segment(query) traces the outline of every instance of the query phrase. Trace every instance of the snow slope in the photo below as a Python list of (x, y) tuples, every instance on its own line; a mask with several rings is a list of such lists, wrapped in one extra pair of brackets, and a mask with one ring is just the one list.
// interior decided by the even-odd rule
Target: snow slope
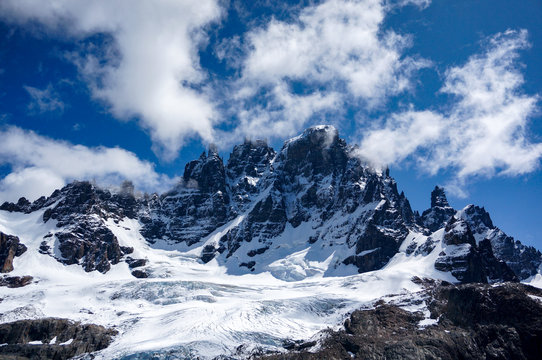
[[(150, 247), (138, 231), (140, 224), (134, 220), (126, 219), (118, 223), (110, 221), (106, 224), (118, 238), (121, 245), (135, 247), (132, 256), (150, 260), (146, 269), (150, 276), (146, 279), (135, 279), (124, 261), (116, 265), (105, 275), (97, 271), (85, 272), (79, 265), (63, 265), (50, 256), (39, 253), (39, 246), (45, 234), (57, 231), (54, 222), (42, 223), (43, 211), (25, 214), (0, 211), (0, 232), (17, 234), (28, 248), (27, 252), (15, 259), (13, 275), (32, 275), (35, 283), (19, 289), (0, 288), (0, 321), (4, 322), (22, 319), (50, 316), (66, 318), (117, 328), (120, 333), (110, 347), (97, 354), (99, 359), (142, 358), (151, 354), (168, 354), (173, 357), (196, 356), (211, 358), (223, 354), (241, 358), (257, 347), (279, 349), (284, 341), (310, 338), (325, 328), (339, 326), (350, 311), (369, 305), (375, 300), (390, 295), (410, 297), (422, 288), (411, 281), (412, 276), (425, 276), (455, 281), (451, 275), (434, 270), (434, 261), (441, 249), (438, 245), (428, 256), (398, 253), (384, 269), (358, 275), (335, 277), (321, 277), (329, 262), (312, 262), (305, 259), (306, 251), (302, 251), (284, 259), (294, 270), (304, 272), (307, 278), (297, 281), (282, 281), (266, 271), (256, 275), (231, 275), (213, 259), (208, 265), (198, 261), (198, 251), (163, 250)], [(422, 235), (411, 234), (405, 242), (425, 242)], [(279, 261), (275, 268), (285, 268)]]

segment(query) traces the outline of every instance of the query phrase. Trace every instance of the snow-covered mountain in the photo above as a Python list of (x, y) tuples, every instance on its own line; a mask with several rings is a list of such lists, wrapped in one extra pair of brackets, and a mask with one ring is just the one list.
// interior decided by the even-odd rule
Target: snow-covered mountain
[[(276, 152), (263, 141), (248, 141), (236, 146), (225, 164), (214, 148), (187, 164), (182, 178), (175, 188), (163, 194), (136, 196), (130, 183), (125, 183), (120, 191), (112, 192), (86, 182), (74, 182), (31, 203), (25, 199), (0, 205), (0, 257), (5, 271), (14, 270), (2, 280), (7, 284), (26, 283), (24, 287), (0, 288), (0, 322), (55, 316), (112, 327), (120, 331), (108, 348), (96, 354), (104, 358), (144, 358), (153, 354), (174, 354), (180, 358), (226, 356), (242, 358), (261, 348), (282, 351), (286, 340), (308, 339), (326, 327), (339, 325), (350, 312), (391, 294), (414, 297), (423, 287), (412, 278), (431, 278), (455, 283), (519, 281), (541, 282), (539, 272), (542, 256), (538, 250), (521, 244), (494, 226), (487, 211), (472, 204), (458, 211), (450, 207), (443, 189), (436, 186), (431, 195), (431, 208), (418, 215), (387, 171), (374, 170), (356, 155), (356, 148), (346, 144), (333, 126), (316, 126), (289, 140)], [(426, 311), (427, 304), (420, 300), (410, 311)]]

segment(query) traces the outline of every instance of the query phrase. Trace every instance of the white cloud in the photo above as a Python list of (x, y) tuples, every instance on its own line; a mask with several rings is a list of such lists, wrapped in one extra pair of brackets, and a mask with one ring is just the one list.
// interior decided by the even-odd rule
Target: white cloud
[(441, 112), (419, 111), (412, 110), (392, 116), (382, 128), (369, 131), (362, 141), (360, 153), (376, 162), (387, 164), (399, 162), (408, 157), (414, 158), (424, 170), (433, 175), (444, 169), (454, 169), (456, 174), (455, 185), (462, 185), (470, 176), (519, 175), (534, 171), (538, 167), (542, 152), (542, 144), (532, 142), (528, 136), (528, 120), (537, 110), (538, 95), (525, 95), (520, 90), (524, 81), (518, 62), (519, 50), (528, 47), (527, 32), (523, 30), (500, 33), (490, 38), (485, 52), (470, 57), (464, 65), (451, 68), (447, 71), (444, 85), (440, 92), (451, 95), (449, 110)]
[(419, 7), (423, 9), (427, 7), (431, 4), (432, 0), (388, 0), (388, 4), (391, 6), (398, 6), (400, 7), (410, 5), (414, 5)]
[(205, 79), (205, 73), (200, 69), (197, 47), (205, 37), (201, 28), (220, 17), (220, 10), (217, 0), (159, 0), (153, 1), (111, 0), (58, 0), (53, 2), (37, 0), (5, 0), (0, 2), (0, 15), (4, 20), (23, 23), (37, 22), (45, 26), (48, 31), (57, 35), (78, 39), (84, 39), (97, 34), (107, 34), (113, 38), (102, 46), (90, 47), (72, 57), (77, 63), (81, 73), (88, 82), (95, 97), (106, 102), (115, 116), (122, 119), (139, 118), (141, 125), (149, 131), (155, 143), (166, 158), (174, 158), (187, 136), (197, 135), (206, 140), (212, 139), (214, 123), (218, 120), (214, 106), (204, 91), (196, 89)]
[(99, 184), (108, 185), (118, 184), (125, 179), (132, 180), (139, 190), (150, 191), (158, 191), (163, 190), (172, 184), (173, 180), (163, 175), (156, 173), (151, 163), (138, 159), (136, 155), (123, 149), (117, 148), (98, 147), (92, 148), (80, 145), (74, 145), (67, 142), (53, 140), (16, 127), (9, 127), (0, 132), (2, 143), (0, 150), (0, 164), (12, 166), (12, 172), (0, 181), (0, 201), (15, 201), (22, 195), (31, 200), (43, 195), (49, 195), (53, 190), (62, 186), (72, 180), (96, 180)]
[[(381, 105), (390, 96), (406, 90), (411, 86), (410, 76), (413, 71), (428, 65), (428, 62), (402, 57), (403, 50), (409, 45), (409, 39), (389, 31), (382, 33), (382, 24), (388, 8), (382, 0), (349, 1), (345, 0), (329, 0), (317, 5), (304, 8), (295, 22), (272, 20), (263, 27), (251, 31), (246, 35), (247, 53), (242, 66), (242, 74), (237, 84), (236, 97), (242, 105), (233, 105), (241, 109), (239, 130), (252, 135), (289, 135), (297, 131), (316, 114), (328, 111), (335, 112), (349, 101), (359, 106), (373, 107)], [(296, 84), (303, 89), (295, 92)]]
[(63, 112), (65, 105), (50, 83), (46, 88), (42, 90), (38, 88), (30, 86), (24, 86), (24, 89), (27, 91), (31, 98), (31, 100), (27, 107), (30, 114), (42, 114), (46, 112), (56, 112), (54, 111)]
[(387, 165), (403, 161), (406, 157), (413, 153), (421, 147), (438, 141), (442, 133), (447, 125), (444, 118), (439, 114), (429, 111), (411, 111), (392, 115), (384, 128), (371, 130), (363, 140), (361, 147), (358, 154), (377, 166)]

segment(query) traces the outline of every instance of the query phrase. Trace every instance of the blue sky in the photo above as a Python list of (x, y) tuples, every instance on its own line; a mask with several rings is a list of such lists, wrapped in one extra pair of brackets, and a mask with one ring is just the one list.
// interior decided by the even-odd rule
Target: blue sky
[(350, 143), (359, 145), (359, 155), (375, 166), (388, 166), (416, 210), (422, 211), (429, 206), (429, 193), (437, 183), (447, 188), (451, 205), (460, 208), (471, 202), (487, 208), (497, 226), (524, 242), (542, 249), (542, 230), (537, 226), (542, 207), (540, 158), (542, 154), (542, 127), (540, 105), (542, 90), (542, 2), (533, 0), (504, 1), (468, 0), (418, 0), (300, 1), (296, 2), (195, 0), (169, 1), (76, 1), (0, 0), (0, 131), (4, 140), (0, 150), (0, 200), (15, 200), (22, 195), (35, 199), (74, 179), (93, 179), (102, 184), (115, 184), (128, 177), (143, 191), (162, 191), (173, 184), (187, 162), (197, 157), (211, 141), (217, 145), (226, 159), (232, 146), (246, 138), (266, 138), (276, 148), (311, 124), (332, 123)]

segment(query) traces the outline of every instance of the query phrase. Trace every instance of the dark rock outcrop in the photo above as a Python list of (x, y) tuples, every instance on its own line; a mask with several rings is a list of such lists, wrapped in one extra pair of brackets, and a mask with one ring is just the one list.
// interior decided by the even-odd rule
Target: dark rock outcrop
[[(120, 192), (114, 193), (95, 186), (89, 182), (83, 181), (76, 181), (55, 192), (48, 198), (40, 198), (31, 204), (20, 200), (16, 205), (5, 205), (15, 211), (29, 212), (45, 208), (43, 218), (44, 222), (56, 221), (56, 226), (62, 229), (51, 236), (45, 236), (39, 252), (53, 256), (66, 265), (79, 264), (87, 271), (97, 270), (103, 273), (107, 272), (111, 266), (120, 262), (124, 255), (131, 253), (133, 249), (120, 246), (118, 240), (105, 224), (108, 219), (118, 221), (125, 217), (134, 218), (137, 212), (138, 204), (133, 194), (133, 186), (128, 181), (124, 183)], [(54, 250), (55, 238), (57, 242), (59, 257)]]
[(34, 320), (24, 320), (8, 323), (0, 324), (0, 347), (0, 357), (4, 359), (48, 359), (61, 360), (71, 358), (78, 355), (94, 352), (106, 348), (118, 331), (91, 324), (83, 324), (64, 319), (52, 318)]
[(478, 246), (467, 222), (465, 220), (452, 217), (446, 225), (443, 242), (444, 249), (435, 262), (435, 269), (442, 271), (449, 272), (461, 282), (466, 283), (476, 282), (481, 283), (505, 281), (519, 281), (513, 272), (504, 261), (497, 259), (493, 254), (491, 245), (488, 240), (483, 240)]
[(524, 280), (537, 273), (542, 263), (542, 253), (533, 247), (524, 245), (512, 237), (507, 235), (501, 230), (498, 227), (494, 226), (489, 214), (485, 209), (474, 205), (470, 205), (458, 212), (458, 216), (464, 219), (469, 224), (476, 239), (480, 242), (485, 239), (489, 240), (495, 257), (503, 261), (509, 266), (519, 279)]
[(477, 249), (475, 241), (468, 225), (464, 221), (451, 218), (445, 228), (443, 243), (446, 247), (437, 259), (435, 263), (435, 269), (442, 271), (449, 272), (461, 282), (478, 282), (487, 283), (487, 276), (483, 266), (481, 257)]
[(185, 243), (191, 246), (236, 215), (231, 208), (230, 193), (227, 188), (225, 168), (222, 159), (212, 147), (207, 154), (203, 153), (199, 159), (190, 162), (186, 165), (182, 181), (172, 190), (160, 196), (153, 196), (144, 200), (139, 214), (139, 218), (143, 225), (141, 232), (149, 241), (154, 242), (160, 240), (176, 243)]
[(131, 269), (144, 266), (147, 264), (148, 260), (146, 259), (134, 259), (130, 257), (127, 257), (126, 259), (126, 263), (128, 263), (130, 269)]
[(483, 266), (487, 275), (488, 282), (491, 283), (505, 281), (517, 282), (519, 279), (518, 277), (505, 261), (497, 259), (494, 254), (492, 249), (491, 242), (487, 239), (483, 239), (478, 245), (478, 251), (479, 251)]
[(260, 358), (269, 360), (288, 359), (432, 359), (503, 359), (537, 359), (542, 352), (542, 302), (532, 297), (542, 297), (542, 290), (516, 283), (506, 283), (498, 286), (475, 284), (457, 286), (446, 284), (431, 286), (426, 299), (433, 319), (439, 319), (435, 325), (422, 327), (418, 324), (425, 316), (420, 312), (409, 312), (397, 306), (379, 302), (374, 309), (354, 311), (344, 324), (344, 329), (339, 331), (325, 331), (320, 343), (310, 342), (287, 345), (289, 352)]
[(253, 141), (247, 140), (242, 144), (236, 145), (231, 153), (226, 166), (226, 173), (231, 193), (232, 201), (238, 212), (243, 211), (252, 199), (253, 195), (258, 193), (258, 182), (266, 172), (270, 170), (272, 161), (276, 155), (275, 151), (262, 140), (257, 140)]
[(122, 248), (114, 234), (98, 220), (90, 217), (87, 219), (81, 220), (56, 234), (59, 243), (58, 248), (62, 257), (57, 259), (66, 265), (79, 264), (88, 272), (96, 270), (105, 273), (110, 270), (111, 266), (120, 262), (122, 257), (126, 254), (132, 253), (133, 249), (127, 248)]
[(445, 226), (446, 222), (457, 212), (449, 205), (443, 188), (436, 186), (434, 190), (431, 193), (431, 207), (423, 212), (418, 221), (420, 225), (433, 232)]
[(33, 278), (34, 277), (30, 276), (26, 275), (27, 276), (6, 276), (0, 277), (0, 286), (5, 286), (9, 288), (16, 288), (23, 287), (28, 285), (32, 282)]
[(143, 270), (137, 269), (131, 272), (132, 275), (137, 278), (148, 278), (149, 276), (147, 272)]
[(13, 258), (22, 255), (27, 249), (25, 245), (21, 243), (17, 236), (5, 234), (0, 231), (0, 273), (6, 273), (11, 271), (14, 269), (13, 264)]

